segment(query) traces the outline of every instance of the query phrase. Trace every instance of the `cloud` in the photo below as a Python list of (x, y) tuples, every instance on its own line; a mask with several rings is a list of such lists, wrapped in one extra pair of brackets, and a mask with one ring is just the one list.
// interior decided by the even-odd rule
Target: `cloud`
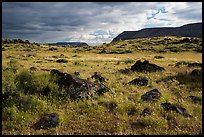
[(75, 41), (86, 42), (93, 45), (105, 42), (109, 42), (117, 35), (124, 31), (133, 31), (141, 29), (145, 27), (177, 26), (179, 26), (190, 23), (202, 21), (202, 3), (200, 2), (126, 2), (56, 2), (2, 2), (2, 37), (11, 37), (15, 38), (28, 39), (32, 41), (41, 42)]
[(147, 17), (148, 20), (153, 19), (151, 18), (155, 19), (155, 16), (160, 13), (167, 13), (169, 12), (165, 10), (165, 7), (161, 7), (161, 9), (160, 7), (156, 13), (152, 13), (151, 16), (152, 17)]

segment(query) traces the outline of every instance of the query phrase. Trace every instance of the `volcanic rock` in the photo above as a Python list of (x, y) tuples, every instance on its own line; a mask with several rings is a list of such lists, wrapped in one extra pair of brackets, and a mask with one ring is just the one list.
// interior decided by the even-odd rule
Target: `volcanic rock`
[(162, 67), (155, 65), (157, 64), (148, 63), (150, 62), (146, 60), (143, 62), (140, 61), (142, 60), (140, 60), (136, 61), (136, 62), (132, 67), (131, 65), (131, 69), (132, 71), (143, 72), (151, 72), (162, 71), (166, 70)]
[(108, 92), (112, 92), (111, 91), (108, 87), (101, 83), (102, 84), (94, 83), (93, 82), (83, 79), (82, 79), (74, 75), (68, 74), (69, 73), (64, 73), (54, 69), (49, 73), (52, 75), (56, 75), (57, 77), (57, 81), (56, 81), (58, 84), (60, 89), (65, 89), (65, 90), (69, 95), (71, 98), (75, 99), (84, 98), (88, 98), (93, 96), (97, 94), (98, 95), (100, 95), (108, 91)]
[(154, 89), (152, 90), (151, 90), (142, 95), (141, 98), (143, 101), (153, 101), (157, 100), (161, 97), (161, 93), (157, 90), (159, 89)]
[(141, 114), (139, 114), (143, 116), (150, 115), (151, 115), (152, 112), (153, 111), (148, 108), (145, 108)]
[(54, 128), (59, 125), (59, 116), (60, 115), (54, 113), (46, 115), (39, 119), (39, 121), (38, 121), (33, 125), (30, 127), (33, 128), (35, 130), (45, 129)]
[(196, 96), (187, 96), (194, 102), (201, 102), (201, 98), (200, 98)]
[(161, 106), (164, 110), (169, 111), (175, 111), (175, 112), (183, 115), (187, 117), (191, 117), (191, 116), (187, 111), (185, 108), (174, 105), (170, 103), (162, 103)]
[(105, 78), (101, 76), (100, 72), (93, 72), (95, 73), (91, 76), (92, 80), (93, 78), (100, 82), (104, 82), (105, 80)]
[(130, 84), (141, 86), (147, 86), (148, 84), (148, 79), (144, 77), (141, 77), (137, 78), (127, 83)]

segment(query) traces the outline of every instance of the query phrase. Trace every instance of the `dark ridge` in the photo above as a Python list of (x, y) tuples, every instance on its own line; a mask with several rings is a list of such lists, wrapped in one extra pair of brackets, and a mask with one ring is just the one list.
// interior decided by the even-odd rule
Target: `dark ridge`
[(180, 27), (170, 27), (152, 28), (145, 28), (138, 31), (125, 31), (120, 34), (111, 41), (114, 42), (115, 42), (119, 40), (125, 40), (139, 38), (147, 38), (161, 36), (173, 36), (190, 37), (195, 37), (202, 38), (202, 22), (200, 23), (196, 23), (184, 25)]
[(58, 42), (56, 43), (49, 43), (49, 45), (53, 45), (62, 46), (72, 46), (76, 47), (85, 46), (89, 46), (87, 43), (83, 42)]

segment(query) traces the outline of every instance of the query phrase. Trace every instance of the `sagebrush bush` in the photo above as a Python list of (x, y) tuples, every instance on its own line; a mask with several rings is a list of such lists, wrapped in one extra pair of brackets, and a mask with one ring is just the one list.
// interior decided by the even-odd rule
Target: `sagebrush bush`
[(33, 94), (36, 90), (37, 87), (33, 84), (33, 75), (31, 74), (32, 73), (26, 70), (21, 71), (23, 72), (19, 72), (21, 73), (17, 75), (15, 80), (17, 84), (17, 87), (19, 91), (23, 91), (25, 93), (29, 94)]
[(3, 71), (2, 69), (2, 93), (9, 92), (15, 92), (16, 90), (16, 84), (14, 80), (16, 76), (14, 72), (10, 70), (7, 70)]
[(16, 103), (16, 105), (19, 111), (29, 111), (33, 112), (42, 111), (44, 107), (42, 101), (37, 98), (38, 97), (22, 94), (21, 94), (20, 98)]
[(59, 59), (57, 60), (56, 61), (56, 62), (61, 63), (67, 63), (69, 61), (65, 59)]
[(8, 64), (8, 69), (14, 72), (15, 73), (17, 73), (18, 68), (19, 70), (19, 65), (16, 59), (12, 58), (12, 60), (11, 58)]

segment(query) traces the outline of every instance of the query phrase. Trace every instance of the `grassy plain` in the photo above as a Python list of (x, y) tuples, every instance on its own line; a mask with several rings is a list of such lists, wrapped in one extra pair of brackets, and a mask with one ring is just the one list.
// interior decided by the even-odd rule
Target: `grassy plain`
[[(147, 135), (151, 134), (158, 135), (176, 135), (185, 134), (194, 135), (200, 133), (202, 126), (202, 103), (195, 103), (187, 97), (193, 95), (202, 98), (202, 80), (192, 81), (186, 74), (197, 68), (196, 66), (191, 68), (186, 65), (174, 66), (179, 62), (184, 62), (188, 63), (197, 62), (202, 63), (202, 49), (201, 42), (194, 42), (186, 43), (178, 42), (184, 38), (172, 37), (168, 37), (170, 40), (160, 37), (159, 38), (141, 39), (122, 41), (114, 43), (110, 43), (92, 47), (57, 47), (57, 50), (50, 50), (51, 46), (45, 45), (38, 46), (34, 45), (10, 44), (3, 44), (2, 59), (2, 92), (18, 92), (21, 98), (17, 101), (13, 98), (10, 99), (11, 102), (8, 106), (3, 104), (2, 119), (2, 134), (52, 134), (56, 135), (67, 134), (98, 134)], [(49, 82), (49, 74), (51, 69), (55, 69), (72, 74), (77, 71), (80, 72), (80, 78), (92, 80), (91, 75), (96, 71), (100, 72), (106, 79), (106, 84), (115, 94), (106, 93), (98, 97), (76, 101), (70, 99), (69, 97), (61, 98), (54, 94), (47, 97), (40, 96), (37, 94), (25, 94), (25, 90), (18, 86), (19, 82), (17, 78), (23, 71), (32, 75), (31, 86), (33, 83), (36, 88), (36, 92), (40, 92), (46, 85), (50, 84), (53, 88), (54, 92), (59, 92), (57, 85)], [(130, 72), (126, 74), (121, 73), (119, 70), (131, 67), (138, 59), (143, 60), (148, 60), (153, 63), (163, 67), (167, 71), (146, 73)], [(56, 128), (45, 130), (34, 130), (29, 127), (38, 120), (40, 116), (46, 113), (52, 113), (54, 112), (58, 113), (60, 117), (60, 125)], [(185, 108), (193, 116), (189, 118), (175, 112), (164, 111), (160, 104), (166, 102), (170, 102)], [(154, 88), (158, 89), (162, 95), (158, 101), (150, 102), (141, 101), (141, 95)], [(149, 81), (148, 86), (138, 86), (126, 84), (130, 81), (140, 76), (148, 77)], [(118, 105), (113, 112), (109, 112), (107, 108), (102, 103), (114, 102)], [(144, 108), (149, 108), (153, 111), (152, 115), (144, 117), (140, 115)], [(68, 61), (67, 63), (59, 63), (55, 61), (59, 59), (64, 59)], [(128, 115), (128, 111), (132, 109), (136, 110), (133, 115)], [(178, 73), (184, 74), (183, 79), (178, 79)], [(31, 67), (35, 67), (36, 71), (29, 70)]]

